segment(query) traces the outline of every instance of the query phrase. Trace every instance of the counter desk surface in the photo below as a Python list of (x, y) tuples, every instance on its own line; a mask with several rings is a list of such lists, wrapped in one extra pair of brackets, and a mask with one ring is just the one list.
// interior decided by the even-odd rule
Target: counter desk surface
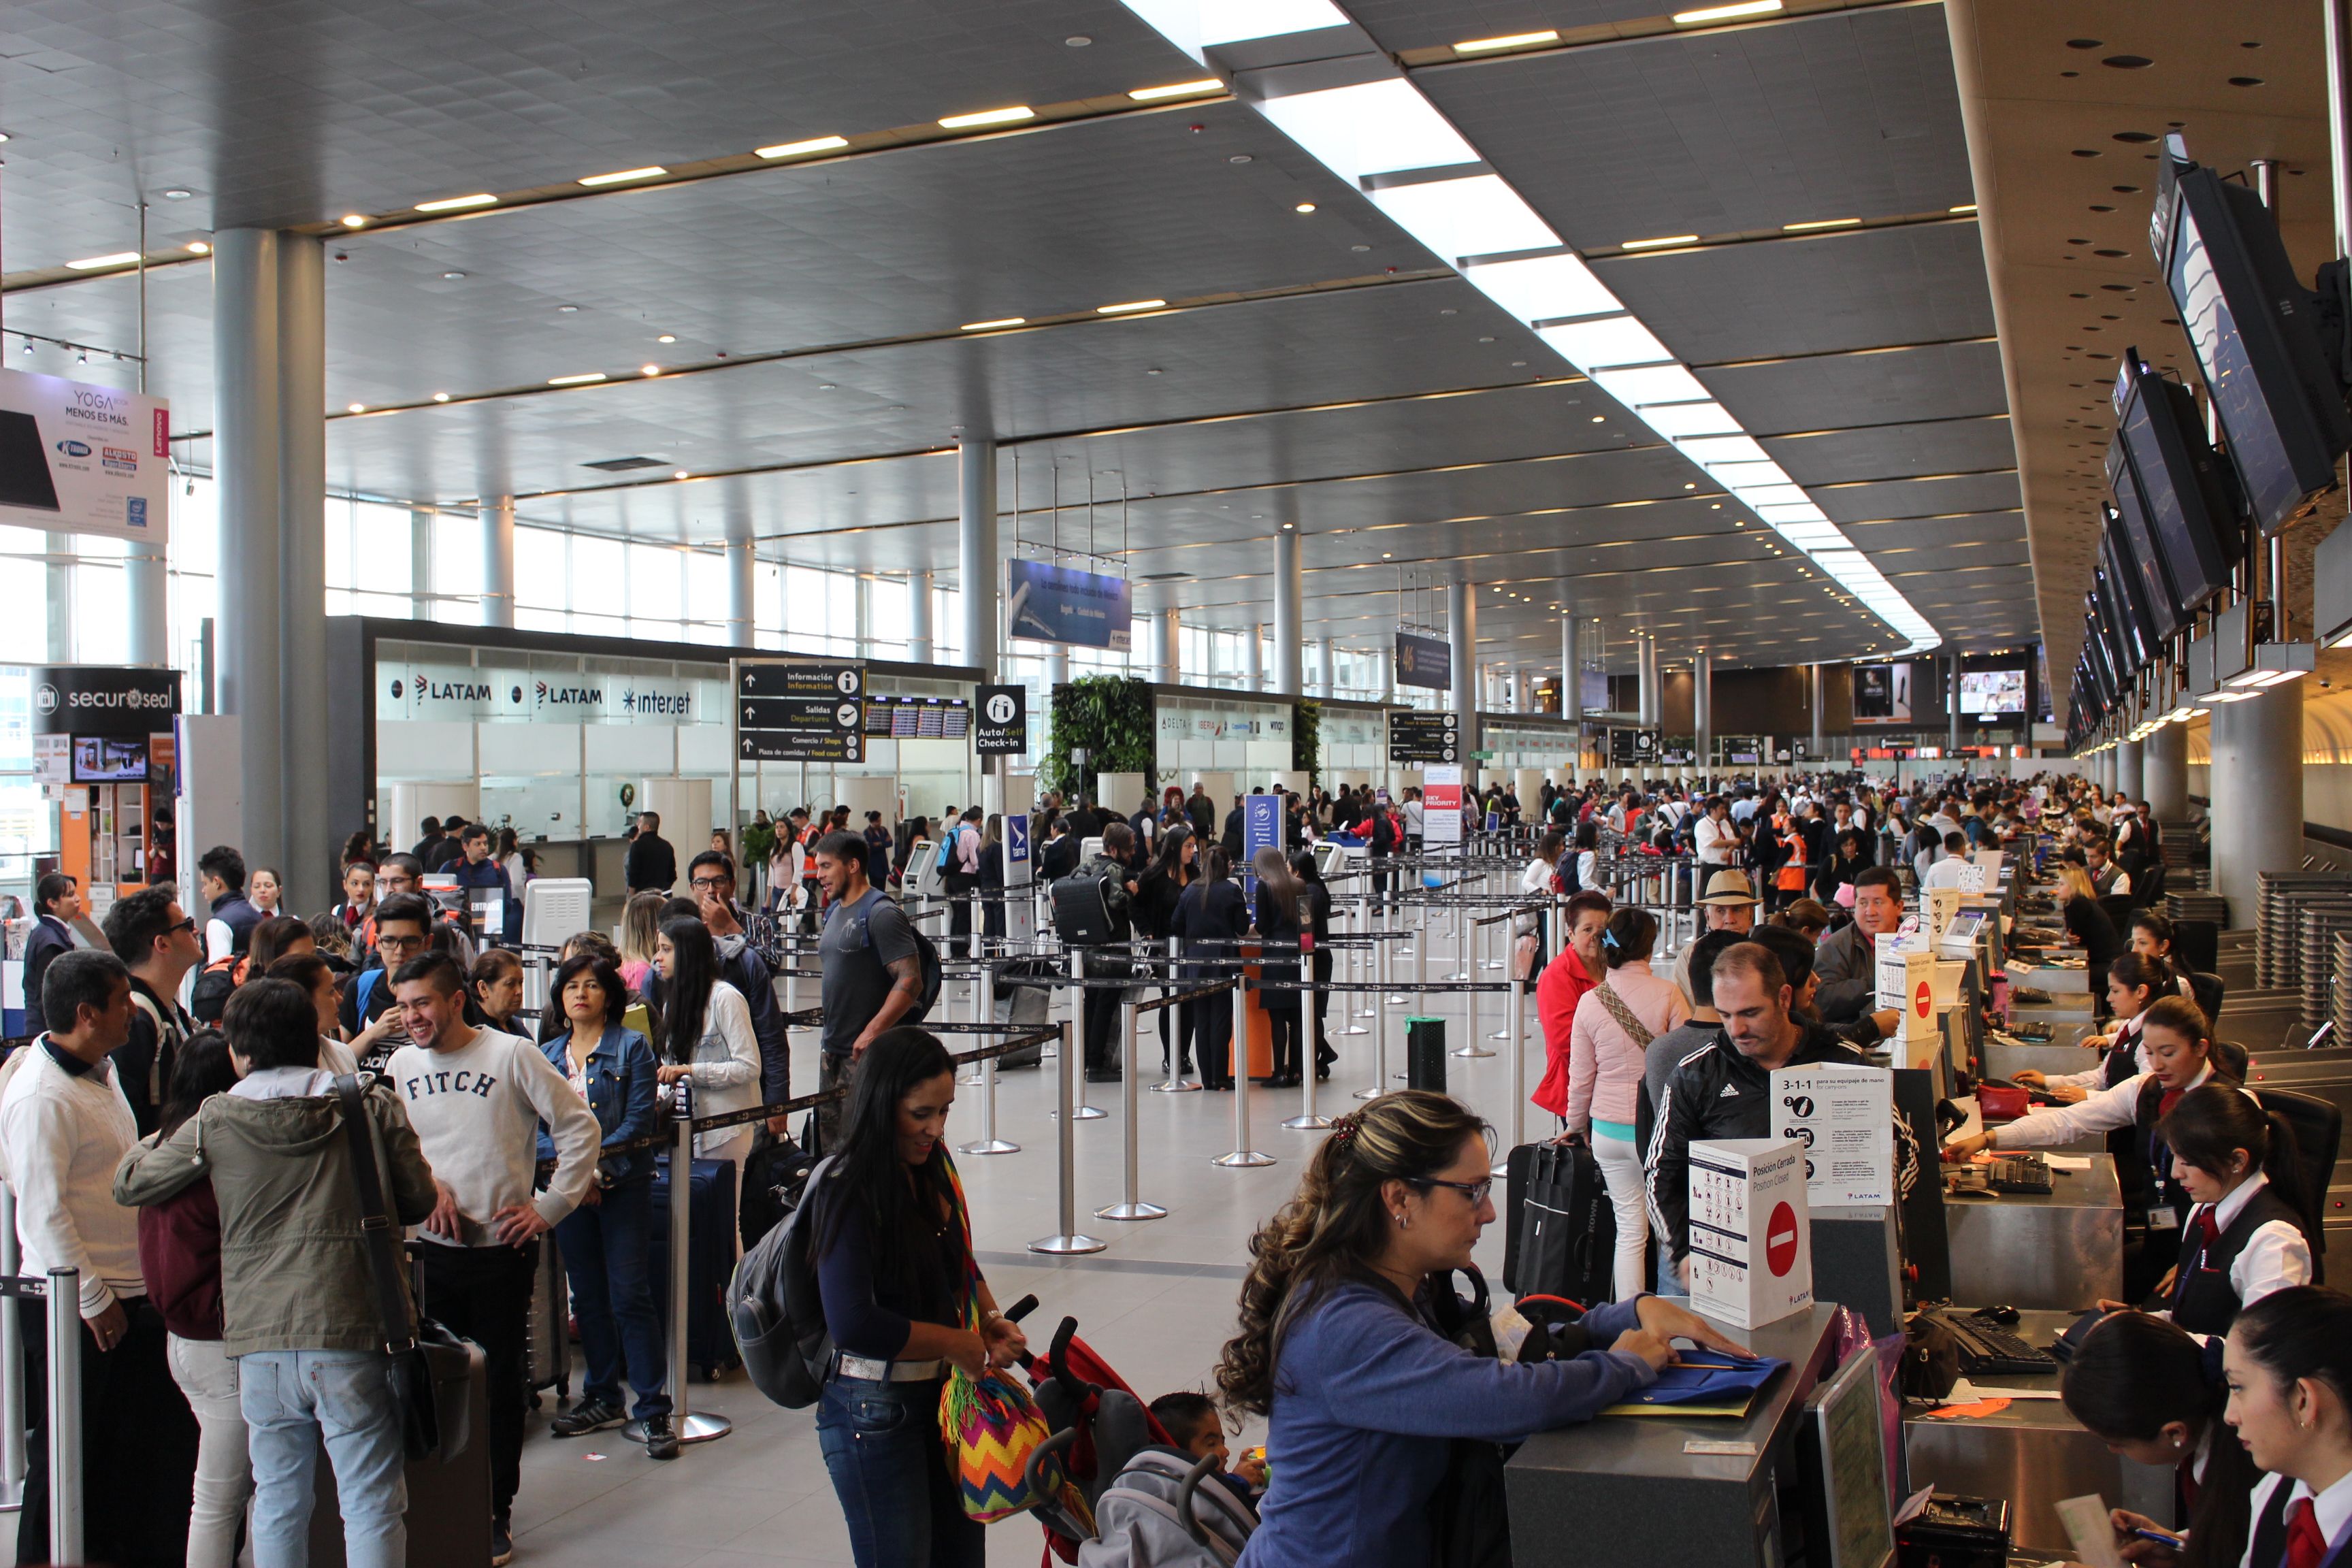
[(1947, 1195), (1946, 1213), (1952, 1279), (1982, 1302), (2035, 1309), (2071, 1310), (2122, 1296), (2124, 1227), (2120, 1189), (2112, 1155), (2096, 1152), (2087, 1171), (2053, 1171), (2051, 1194)]

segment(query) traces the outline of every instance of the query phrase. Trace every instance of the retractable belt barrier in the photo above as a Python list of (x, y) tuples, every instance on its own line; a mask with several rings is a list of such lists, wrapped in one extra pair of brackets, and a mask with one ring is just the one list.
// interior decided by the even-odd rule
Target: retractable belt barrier
[[(16, 1198), (13, 1191), (0, 1185), (0, 1220), (5, 1223), (5, 1242), (0, 1242), (0, 1297), (46, 1301), (47, 1403), (43, 1416), (49, 1517), (48, 1562), (58, 1564), (79, 1564), (85, 1561), (85, 1518), (80, 1337), (87, 1331), (79, 1311), (79, 1271), (70, 1268), (49, 1268), (46, 1278), (21, 1275), (15, 1226)], [(26, 1375), (21, 1318), (14, 1309), (0, 1306), (0, 1485), (5, 1485), (5, 1509), (20, 1510), (26, 1472)]]

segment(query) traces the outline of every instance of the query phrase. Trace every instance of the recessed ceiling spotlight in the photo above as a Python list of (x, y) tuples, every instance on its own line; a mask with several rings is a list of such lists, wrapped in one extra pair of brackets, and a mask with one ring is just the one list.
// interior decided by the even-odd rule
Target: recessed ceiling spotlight
[(450, 395), (445, 392), (436, 392), (432, 396), (432, 400), (436, 403), (445, 403), (450, 400)]
[(1294, 210), (1301, 214), (1311, 214), (1317, 210), (1316, 204), (1309, 202), (1296, 204)]
[(180, 188), (164, 189), (161, 194), (165, 200), (188, 200), (194, 194), (191, 190)]
[(448, 270), (441, 274), (442, 279), (446, 280), (457, 280), (465, 279), (468, 274), (458, 270)]
[(580, 308), (575, 304), (564, 304), (558, 307), (559, 313), (576, 313)]
[(366, 405), (354, 403), (347, 405), (347, 412), (355, 415), (366, 412)]
[(649, 377), (656, 376), (660, 374), (660, 367), (656, 364), (648, 363), (641, 366), (641, 374)]
[(837, 135), (831, 135), (755, 149), (754, 155), (763, 159), (778, 159), (845, 148), (850, 144), (845, 139)]
[(1066, 47), (1083, 47), (1090, 46), (1093, 40), (1089, 36), (1075, 35), (1066, 37), (1064, 41)]
[(1350, 246), (1349, 249), (1353, 252), (1360, 253), (1367, 252), (1372, 247), (1367, 244), (1357, 244)]
[(1595, 416), (1591, 417), (1591, 423), (1605, 423), (1605, 416)]
[(209, 253), (212, 247), (205, 241), (194, 241), (189, 243), (185, 247), (190, 253), (197, 255), (205, 255)]
[(683, 480), (688, 478), (688, 470), (675, 470), (672, 476), (674, 480)]
[(368, 220), (364, 215), (355, 214), (347, 214), (341, 220), (344, 226), (355, 229), (364, 226)]
[(1025, 106), (1012, 106), (1004, 108), (942, 118), (936, 122), (944, 129), (960, 129), (1020, 121), (1034, 118), (1034, 110)]

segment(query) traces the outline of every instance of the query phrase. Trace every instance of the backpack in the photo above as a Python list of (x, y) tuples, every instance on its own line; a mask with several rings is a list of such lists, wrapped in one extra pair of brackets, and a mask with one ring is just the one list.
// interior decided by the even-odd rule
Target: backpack
[(935, 859), (935, 868), (943, 877), (954, 868), (955, 846), (959, 831), (952, 828), (942, 837)]
[(1054, 925), (1066, 946), (1105, 945), (1119, 940), (1101, 878), (1079, 873), (1059, 879), (1049, 885)]
[[(939, 999), (942, 986), (942, 973), (938, 948), (923, 931), (910, 921), (909, 930), (914, 941), (919, 967), (920, 987), (916, 1001), (898, 1021), (903, 1025), (919, 1024), (926, 1018)], [(867, 900), (843, 912), (842, 918), (857, 918), (864, 930), (866, 916), (857, 911), (870, 909), (872, 900), (887, 898), (877, 889), (870, 889)], [(865, 946), (871, 946), (870, 930), (865, 930)]]
[(242, 981), (247, 965), (245, 953), (235, 953), (205, 965), (197, 974), (191, 994), (189, 1013), (201, 1024), (217, 1026), (227, 1001)]
[(724, 1291), (724, 1310), (751, 1384), (773, 1402), (792, 1410), (808, 1407), (822, 1395), (834, 1349), (824, 1318), (814, 1258), (810, 1255), (813, 1204), (806, 1201), (833, 1163), (830, 1157), (816, 1163), (797, 1184), (775, 1187), (772, 1200), (783, 1217), (741, 1256)]

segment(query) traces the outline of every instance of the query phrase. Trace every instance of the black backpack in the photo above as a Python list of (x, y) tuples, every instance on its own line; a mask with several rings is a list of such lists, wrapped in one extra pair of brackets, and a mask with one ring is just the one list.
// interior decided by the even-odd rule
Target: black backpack
[(1054, 926), (1066, 946), (1074, 947), (1108, 944), (1125, 939), (1111, 913), (1103, 878), (1078, 873), (1055, 880), (1050, 886)]
[[(898, 1021), (904, 1025), (919, 1024), (926, 1019), (938, 1000), (942, 987), (942, 971), (938, 949), (929, 935), (910, 921), (909, 928), (915, 945), (919, 966), (920, 986), (916, 1001)], [(887, 896), (875, 889), (872, 896), (887, 900)], [(866, 935), (866, 945), (870, 946), (872, 941), (869, 928)]]
[(772, 1195), (782, 1216), (738, 1262), (725, 1291), (723, 1305), (749, 1379), (767, 1398), (789, 1409), (806, 1408), (822, 1395), (833, 1351), (810, 1245), (814, 1205), (807, 1201), (831, 1162), (822, 1160), (803, 1173), (797, 1186), (778, 1186)]

